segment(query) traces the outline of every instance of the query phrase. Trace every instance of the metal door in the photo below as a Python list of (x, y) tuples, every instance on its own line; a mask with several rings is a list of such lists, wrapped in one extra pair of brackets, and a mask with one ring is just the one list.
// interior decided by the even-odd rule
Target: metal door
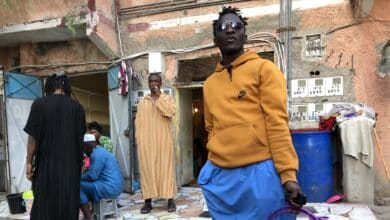
[(132, 177), (133, 175), (131, 166), (131, 162), (135, 159), (130, 157), (130, 145), (129, 138), (124, 135), (124, 131), (128, 129), (129, 119), (129, 106), (128, 97), (130, 93), (126, 96), (119, 95), (117, 89), (119, 88), (118, 77), (119, 66), (109, 69), (107, 78), (108, 80), (109, 107), (110, 121), (110, 134), (114, 148), (115, 155), (122, 169), (123, 174), (125, 178), (125, 191), (132, 191)]
[(42, 82), (40, 78), (35, 76), (18, 73), (8, 72), (4, 74), (5, 82), (5, 99), (7, 138), (7, 147), (9, 163), (10, 187), (10, 192), (20, 192), (28, 190), (31, 188), (31, 183), (27, 179), (25, 175), (26, 151), (27, 135), (23, 130), (29, 114), (31, 106), (34, 100), (42, 96)]
[(180, 160), (176, 160), (181, 164), (177, 164), (178, 170), (178, 186), (184, 185), (190, 183), (194, 179), (193, 170), (193, 126), (192, 103), (192, 89), (184, 88), (179, 88), (178, 91), (178, 110), (176, 115), (178, 128), (177, 135), (177, 148), (175, 149), (179, 151)]

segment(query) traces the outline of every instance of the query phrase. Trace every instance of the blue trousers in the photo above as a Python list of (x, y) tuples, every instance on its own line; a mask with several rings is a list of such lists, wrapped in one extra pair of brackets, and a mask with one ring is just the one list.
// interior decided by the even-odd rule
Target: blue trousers
[(81, 181), (80, 184), (80, 204), (88, 204), (89, 201), (100, 201), (102, 198), (98, 196), (98, 194), (94, 185), (94, 182), (85, 181)]
[[(232, 169), (221, 168), (213, 164), (208, 160), (203, 167), (198, 178), (198, 183), (202, 189), (208, 207), (209, 213), (213, 219), (220, 220), (267, 220), (272, 212), (287, 205), (284, 198), (284, 194), (279, 175), (277, 173), (272, 160), (268, 160), (246, 166)], [(277, 218), (285, 220), (295, 219), (295, 215), (291, 214), (284, 214)]]

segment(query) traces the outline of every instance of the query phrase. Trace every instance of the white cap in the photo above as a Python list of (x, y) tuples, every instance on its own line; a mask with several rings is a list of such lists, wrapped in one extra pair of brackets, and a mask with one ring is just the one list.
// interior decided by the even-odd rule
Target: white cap
[(94, 135), (90, 134), (85, 134), (84, 136), (84, 140), (82, 141), (87, 142), (91, 142), (96, 141), (96, 139)]

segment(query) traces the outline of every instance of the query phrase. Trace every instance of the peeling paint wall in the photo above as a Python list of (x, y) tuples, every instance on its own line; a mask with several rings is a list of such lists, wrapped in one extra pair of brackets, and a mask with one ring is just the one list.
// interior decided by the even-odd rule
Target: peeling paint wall
[[(168, 50), (198, 46), (213, 43), (213, 39), (211, 23), (220, 9), (220, 6), (207, 6), (209, 7), (196, 8), (159, 14), (128, 19), (123, 15), (121, 26), (123, 46), (125, 54), (134, 54), (140, 52), (152, 50)], [(271, 4), (271, 1), (251, 1), (249, 2), (244, 2), (236, 5), (243, 8), (248, 8), (258, 6), (265, 3)], [(248, 33), (252, 33), (252, 29), (248, 29)], [(275, 20), (276, 24), (279, 20)]]
[(89, 14), (87, 16), (93, 17), (96, 16), (96, 18), (91, 18), (96, 20), (96, 24), (92, 24), (93, 26), (87, 31), (89, 37), (105, 55), (111, 59), (117, 58), (120, 56), (119, 47), (118, 36), (116, 24), (116, 8), (114, 0), (109, 1), (105, 0), (89, 0), (88, 3)]
[(2, 0), (0, 3), (0, 26), (7, 24), (17, 24), (48, 19), (64, 17), (68, 15), (74, 15), (85, 14), (87, 11), (86, 4), (84, 1), (74, 0), (53, 0), (49, 1), (43, 0), (26, 0), (22, 1), (8, 0)]
[(172, 2), (169, 0), (137, 0), (119, 0), (120, 3), (122, 8), (132, 7), (148, 5), (157, 3), (168, 2)]
[[(291, 64), (291, 71), (290, 80), (297, 79), (323, 79), (327, 77), (331, 77), (338, 76), (343, 78), (344, 90), (343, 95), (329, 96), (324, 95), (311, 97), (295, 97), (291, 98), (291, 104), (304, 104), (308, 103), (322, 105), (326, 103), (345, 102), (355, 102), (355, 97), (353, 83), (353, 71), (350, 69), (352, 64), (351, 59), (352, 54), (348, 52), (348, 48), (343, 48), (341, 52), (333, 47), (335, 46), (329, 44), (334, 36), (325, 34), (336, 27), (352, 22), (352, 16), (349, 2), (346, 1), (339, 4), (305, 10), (293, 11), (293, 16), (292, 26), (296, 28), (292, 33)], [(306, 35), (320, 34), (321, 38), (322, 55), (319, 57), (306, 57)], [(312, 127), (318, 127), (318, 121), (293, 121), (291, 124), (293, 128)], [(318, 75), (310, 75), (314, 72), (320, 73)]]
[[(73, 39), (86, 37), (86, 33), (89, 38), (105, 55), (111, 59), (119, 58), (119, 48), (116, 24), (116, 12), (114, 0), (90, 0), (86, 1), (68, 0), (57, 0), (49, 1), (35, 0), (17, 1), (5, 0), (0, 3), (0, 35), (3, 31), (5, 34), (19, 36), (20, 32), (24, 32), (22, 24), (34, 24), (35, 32), (28, 32), (26, 33), (30, 38), (32, 42), (45, 41), (46, 34), (52, 37), (47, 41), (55, 41), (55, 35), (60, 39), (66, 34), (59, 27), (66, 27), (69, 31), (74, 32), (77, 27), (77, 34), (74, 33)], [(51, 30), (51, 32), (46, 33), (47, 23), (55, 18), (60, 19), (61, 23), (57, 21), (58, 25), (50, 28), (53, 29), (57, 26), (57, 30)], [(87, 28), (85, 31), (85, 26), (77, 24), (87, 21)], [(39, 36), (39, 34), (43, 35), (40, 40), (34, 37), (35, 35)], [(25, 42), (27, 40), (20, 39), (19, 41)], [(71, 35), (66, 39), (72, 39)], [(27, 29), (32, 28), (28, 25)]]
[(19, 49), (18, 47), (6, 47), (4, 48), (0, 48), (0, 64), (3, 65), (5, 70), (11, 67), (12, 66), (19, 65), (20, 62)]
[[(0, 48), (0, 63), (4, 65), (6, 70), (14, 66), (33, 65), (68, 64), (74, 63), (97, 62), (107, 62), (108, 60), (97, 48), (91, 41), (85, 39), (83, 40), (77, 40), (66, 42), (58, 42), (34, 44), (30, 43), (23, 44), (18, 48)], [(31, 73), (38, 75), (47, 75), (59, 70), (63, 70), (69, 73), (88, 72), (106, 69), (106, 65), (92, 64), (90, 65), (77, 65), (69, 67), (62, 67), (56, 68), (54, 67), (23, 69), (22, 72)]]
[[(308, 67), (300, 62), (292, 62), (300, 68), (306, 74), (312, 68), (317, 68), (322, 69), (322, 73), (334, 75), (343, 75), (346, 83), (344, 95), (341, 100), (351, 102), (361, 102), (373, 107), (379, 115), (376, 127), (379, 136), (379, 140), (384, 152), (384, 157), (388, 169), (390, 170), (390, 136), (388, 135), (390, 131), (390, 126), (388, 122), (390, 119), (390, 113), (388, 109), (390, 105), (390, 77), (382, 78), (378, 77), (378, 67), (380, 59), (380, 48), (386, 41), (390, 39), (390, 26), (374, 20), (374, 19), (386, 21), (390, 20), (390, 15), (387, 9), (390, 8), (390, 2), (385, 0), (376, 0), (370, 16), (362, 23), (358, 23), (354, 20), (351, 8), (349, 4), (345, 4), (337, 7), (324, 8), (308, 11), (301, 15), (302, 18), (299, 23), (299, 35), (314, 33), (320, 33), (324, 35), (325, 41), (323, 58)], [(377, 156), (376, 167), (379, 172), (377, 183), (385, 185), (384, 165), (380, 162), (378, 151)], [(336, 31), (328, 34), (325, 34), (339, 27), (355, 23), (357, 24)], [(296, 70), (294, 76), (301, 76)], [(295, 50), (294, 53), (299, 56), (299, 51)]]

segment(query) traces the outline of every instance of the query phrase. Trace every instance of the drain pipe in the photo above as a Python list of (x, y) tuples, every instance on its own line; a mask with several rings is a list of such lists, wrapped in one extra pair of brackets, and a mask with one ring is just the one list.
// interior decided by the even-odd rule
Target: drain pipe
[(284, 54), (285, 70), (284, 75), (287, 83), (288, 103), (288, 108), (289, 110), (291, 99), (291, 95), (290, 86), (291, 82), (290, 78), (291, 72), (291, 31), (293, 31), (296, 29), (293, 27), (291, 27), (292, 5), (292, 0), (280, 0), (280, 4), (279, 27), (278, 32), (282, 41), (284, 45)]

